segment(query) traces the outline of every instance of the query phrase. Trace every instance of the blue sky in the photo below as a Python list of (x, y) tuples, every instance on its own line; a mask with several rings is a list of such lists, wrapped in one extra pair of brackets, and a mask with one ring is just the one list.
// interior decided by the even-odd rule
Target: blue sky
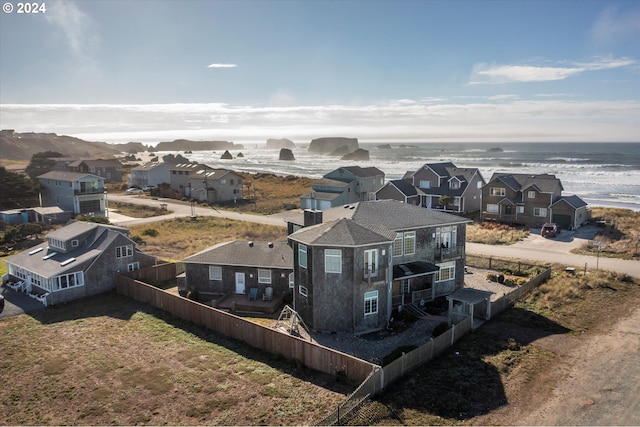
[(290, 138), (303, 144), (316, 137), (333, 135), (357, 137), (362, 141), (640, 141), (640, 2), (635, 1), (401, 0), (320, 1), (88, 0), (64, 1), (46, 0), (46, 12), (38, 14), (1, 13), (0, 21), (0, 124), (2, 128), (60, 133), (113, 142), (136, 140), (150, 142), (180, 138), (262, 142), (269, 138)]

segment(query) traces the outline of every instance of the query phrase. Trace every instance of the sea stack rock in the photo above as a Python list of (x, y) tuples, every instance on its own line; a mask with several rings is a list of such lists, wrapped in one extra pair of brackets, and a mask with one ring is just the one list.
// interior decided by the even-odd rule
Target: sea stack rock
[(228, 159), (233, 159), (233, 157), (229, 151), (227, 150), (222, 154), (221, 159), (230, 160)]
[(295, 148), (295, 144), (290, 140), (285, 138), (280, 138), (282, 139), (268, 139), (266, 143), (266, 148), (269, 149), (279, 149), (286, 148), (291, 150)]
[(291, 149), (286, 148), (281, 148), (280, 151), (279, 156), (279, 160), (290, 161), (296, 160), (293, 153)]
[(331, 151), (328, 155), (331, 156), (340, 157), (350, 153), (348, 146), (344, 145), (339, 147), (338, 147)]
[(242, 152), (239, 152), (237, 156), (237, 158), (243, 158), (244, 156)]
[(348, 152), (352, 152), (358, 149), (359, 147), (357, 138), (335, 137), (324, 137), (322, 138), (317, 138), (312, 140), (309, 146), (308, 151), (322, 154), (326, 154), (330, 153), (340, 147), (345, 146), (347, 147)]
[(364, 161), (366, 161), (370, 160), (369, 151), (367, 150), (361, 149), (359, 148), (354, 151), (346, 154), (341, 157), (341, 160)]

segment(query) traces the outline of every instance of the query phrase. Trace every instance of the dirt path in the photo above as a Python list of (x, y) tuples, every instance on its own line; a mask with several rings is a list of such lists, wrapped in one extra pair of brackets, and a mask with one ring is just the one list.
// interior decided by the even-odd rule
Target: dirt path
[(640, 374), (640, 308), (636, 308), (631, 315), (616, 323), (610, 331), (600, 331), (570, 351), (564, 364), (554, 369), (554, 373), (564, 377), (550, 397), (527, 416), (514, 421), (520, 425), (640, 425), (640, 382), (638, 378)]

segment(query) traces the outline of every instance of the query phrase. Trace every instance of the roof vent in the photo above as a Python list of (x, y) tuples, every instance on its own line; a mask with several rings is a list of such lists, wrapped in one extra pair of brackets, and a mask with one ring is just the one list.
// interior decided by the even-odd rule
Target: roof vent
[(249, 241), (249, 243), (248, 241), (249, 247), (253, 247), (254, 246), (254, 242), (253, 241)]
[(273, 248), (274, 246), (273, 242), (268, 242), (268, 246), (269, 248)]

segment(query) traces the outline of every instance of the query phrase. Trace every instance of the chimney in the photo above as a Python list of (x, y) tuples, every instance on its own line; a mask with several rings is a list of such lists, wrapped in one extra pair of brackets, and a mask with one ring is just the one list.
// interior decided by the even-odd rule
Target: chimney
[(320, 224), (323, 222), (323, 218), (322, 211), (316, 210), (312, 210), (306, 209), (308, 210), (304, 210), (304, 227)]

